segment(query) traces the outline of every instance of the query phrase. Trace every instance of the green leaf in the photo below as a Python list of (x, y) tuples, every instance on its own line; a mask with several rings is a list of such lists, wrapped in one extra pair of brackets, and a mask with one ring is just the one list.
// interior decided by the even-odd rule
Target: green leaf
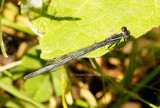
[(24, 100), (30, 103), (31, 103), (39, 108), (45, 108), (45, 106), (37, 102), (26, 96), (18, 90), (18, 89), (11, 85), (6, 83), (2, 80), (0, 78), (0, 88), (4, 89), (5, 91), (15, 96), (20, 99)]
[[(160, 23), (160, 1), (158, 0), (155, 1), (151, 0), (141, 0), (140, 2), (135, 0), (51, 0), (47, 8), (43, 9), (43, 4), (39, 9), (44, 10), (39, 12), (34, 10), (33, 10), (28, 7), (28, 12), (32, 13), (33, 12), (37, 13), (42, 17), (37, 17), (33, 15), (36, 19), (32, 20), (32, 27), (34, 31), (38, 34), (43, 35), (41, 39), (40, 43), (42, 50), (41, 57), (48, 59), (60, 56), (65, 54), (93, 44), (97, 42), (101, 41), (113, 34), (121, 32), (121, 26), (126, 26), (130, 30), (132, 37), (133, 35), (135, 39), (145, 33), (154, 26), (158, 26)], [(100, 56), (104, 54), (108, 51), (107, 47), (105, 48), (101, 48), (84, 56), (87, 57), (95, 57)], [(32, 4), (32, 8), (37, 6), (35, 3), (34, 6)]]
[(18, 99), (8, 98), (4, 97), (0, 95), (0, 101), (1, 99), (0, 103), (1, 107), (2, 105), (6, 107), (18, 108), (22, 108), (23, 107), (24, 108), (24, 105), (17, 100)]
[(29, 71), (27, 68), (21, 65), (20, 65), (18, 66), (17, 66), (9, 70), (9, 71), (12, 75), (12, 79), (15, 80), (16, 80), (23, 77), (23, 75)]
[(32, 104), (28, 103), (25, 102), (25, 103), (22, 101), (16, 98), (11, 98), (5, 97), (0, 95), (0, 101), (1, 99), (0, 103), (1, 107), (10, 108), (38, 108)]
[[(26, 93), (35, 100), (39, 102), (43, 102), (48, 101), (52, 94), (53, 89), (52, 91), (52, 87), (51, 84), (48, 74), (49, 76), (48, 72), (46, 75), (44, 74), (38, 76), (30, 79), (26, 80), (25, 85)], [(37, 50), (37, 47), (35, 47), (31, 49), (22, 59), (22, 66), (26, 68), (26, 69), (31, 71), (32, 69), (32, 71), (37, 70), (43, 67), (45, 63), (45, 61), (43, 60), (40, 61), (39, 58), (40, 60), (40, 50)]]
[(15, 80), (19, 78), (22, 78), (23, 75), (28, 72), (32, 72), (41, 68), (44, 67), (45, 62), (44, 60), (40, 60), (40, 51), (41, 50), (37, 49), (37, 47), (33, 47), (35, 48), (30, 49), (26, 55), (22, 58), (22, 64), (13, 68), (9, 70), (10, 74), (11, 72), (13, 76), (12, 78)]
[(42, 52), (35, 47), (31, 49), (22, 59), (22, 66), (26, 67), (28, 70), (33, 70), (31, 71), (36, 70), (37, 70), (43, 67), (45, 63), (45, 61), (44, 60), (40, 60), (40, 52)]
[(59, 97), (62, 96), (62, 90), (61, 77), (61, 71), (66, 71), (63, 69), (61, 70), (57, 70), (59, 71), (53, 72), (51, 73), (52, 81), (55, 93), (57, 94), (55, 95)]
[(12, 28), (23, 32), (26, 33), (27, 33), (34, 36), (35, 34), (30, 28), (22, 26), (18, 24), (16, 24), (16, 23), (5, 18), (2, 18), (2, 25), (4, 25)]
[(28, 95), (35, 100), (39, 102), (43, 102), (48, 101), (50, 97), (51, 97), (53, 92), (52, 87), (50, 80), (49, 75), (45, 74), (46, 75), (42, 74), (40, 75), (39, 75), (26, 81), (25, 84), (25, 89)]

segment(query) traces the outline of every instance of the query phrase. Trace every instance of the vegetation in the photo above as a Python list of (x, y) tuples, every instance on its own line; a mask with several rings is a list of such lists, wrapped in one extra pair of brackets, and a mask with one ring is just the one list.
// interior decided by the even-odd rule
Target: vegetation
[[(0, 65), (0, 107), (23, 108), (57, 108), (61, 107), (78, 108), (84, 107), (103, 108), (109, 107), (110, 108), (132, 108), (160, 108), (160, 78), (160, 27), (157, 26), (160, 24), (159, 16), (160, 10), (160, 1), (141, 0), (141, 2), (130, 0), (123, 0), (119, 1), (115, 0), (110, 1), (108, 0), (89, 0), (91, 1), (83, 0), (59, 0), (42, 0), (37, 2), (36, 0), (21, 0), (20, 2), (8, 0), (9, 1), (1, 0), (0, 15), (0, 40), (1, 46)], [(45, 67), (48, 60), (46, 60), (61, 56), (93, 44), (106, 38), (115, 33), (121, 33), (121, 26), (125, 26), (131, 31), (131, 39), (126, 41), (122, 40), (117, 46), (112, 46), (111, 50), (109, 50), (107, 45), (65, 65), (62, 69), (58, 69), (55, 73), (51, 71), (24, 81), (23, 76), (30, 72), (32, 72)]]

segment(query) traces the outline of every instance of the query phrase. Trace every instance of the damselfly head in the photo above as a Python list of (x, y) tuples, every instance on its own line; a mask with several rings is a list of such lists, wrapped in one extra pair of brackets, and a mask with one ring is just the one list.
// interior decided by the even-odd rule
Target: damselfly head
[(126, 38), (129, 39), (130, 39), (130, 31), (128, 30), (127, 29), (124, 25), (121, 29), (125, 34)]

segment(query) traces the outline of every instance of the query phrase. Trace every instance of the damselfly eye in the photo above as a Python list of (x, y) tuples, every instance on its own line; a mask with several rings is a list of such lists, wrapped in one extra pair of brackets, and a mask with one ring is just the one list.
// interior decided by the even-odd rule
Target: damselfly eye
[(130, 39), (130, 31), (128, 30), (127, 29), (125, 26), (120, 29), (125, 33), (127, 39)]
[(123, 32), (127, 31), (127, 29), (124, 25), (121, 29)]

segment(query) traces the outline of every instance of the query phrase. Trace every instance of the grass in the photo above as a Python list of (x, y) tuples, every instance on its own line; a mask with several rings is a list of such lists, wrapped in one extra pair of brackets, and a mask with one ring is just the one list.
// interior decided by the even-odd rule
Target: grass
[(5, 52), (5, 47), (3, 42), (2, 31), (1, 24), (2, 26), (2, 15), (3, 9), (5, 2), (5, 0), (2, 0), (1, 2), (0, 15), (0, 43), (2, 52), (5, 57), (8, 57), (6, 51)]

